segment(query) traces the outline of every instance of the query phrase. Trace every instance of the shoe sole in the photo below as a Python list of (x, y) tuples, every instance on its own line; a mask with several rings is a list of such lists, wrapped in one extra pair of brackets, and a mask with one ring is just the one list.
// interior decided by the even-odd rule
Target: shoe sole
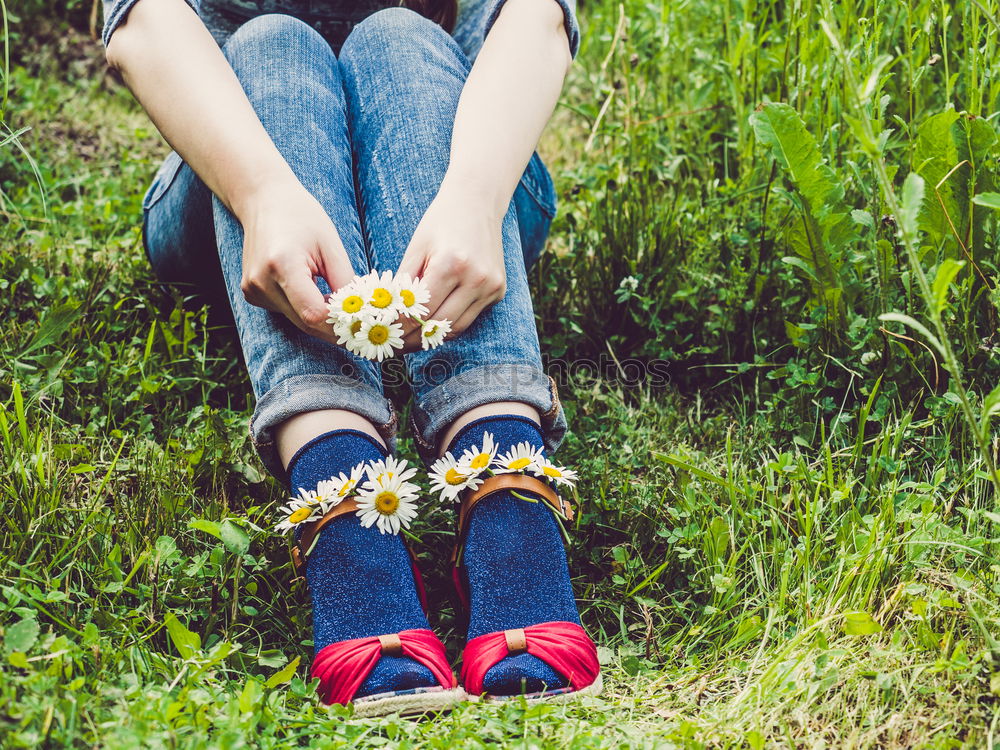
[(486, 695), (481, 698), (473, 699), (489, 703), (500, 703), (523, 698), (530, 703), (539, 703), (562, 704), (574, 702), (584, 697), (597, 697), (603, 692), (603, 675), (600, 672), (594, 682), (582, 689), (568, 691), (564, 690), (523, 695), (502, 696)]
[(416, 690), (396, 693), (384, 693), (366, 697), (353, 702), (354, 716), (362, 718), (383, 716), (393, 714), (403, 715), (407, 716), (441, 712), (449, 709), (456, 704), (471, 699), (462, 687), (447, 689), (439, 688), (421, 688)]

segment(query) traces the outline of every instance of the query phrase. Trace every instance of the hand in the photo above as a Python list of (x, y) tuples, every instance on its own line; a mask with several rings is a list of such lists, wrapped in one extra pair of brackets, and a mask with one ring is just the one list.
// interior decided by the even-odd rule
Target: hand
[[(501, 234), (502, 216), (490, 210), (489, 205), (443, 185), (418, 225), (401, 262), (399, 272), (422, 278), (427, 284), (431, 293), (426, 319), (449, 319), (452, 323), (451, 339), (467, 329), (485, 308), (501, 300), (506, 292), (506, 274)], [(404, 323), (404, 350), (409, 351), (420, 348), (419, 325), (408, 319)]]
[(336, 229), (320, 203), (298, 182), (269, 187), (264, 195), (254, 196), (240, 218), (244, 229), (242, 292), (250, 304), (284, 314), (290, 321), (307, 334), (335, 343), (336, 337), (326, 320), (328, 315), (323, 294), (313, 279), (319, 275), (335, 290), (354, 278), (355, 273)]

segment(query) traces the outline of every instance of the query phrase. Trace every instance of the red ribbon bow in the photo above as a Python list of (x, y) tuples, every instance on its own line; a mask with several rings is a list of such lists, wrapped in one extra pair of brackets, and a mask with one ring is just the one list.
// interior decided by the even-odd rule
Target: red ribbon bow
[[(573, 690), (580, 690), (590, 685), (596, 680), (600, 670), (596, 647), (581, 626), (568, 622), (556, 621), (538, 624), (524, 628), (525, 651), (543, 661), (568, 681)], [(461, 674), (462, 683), (469, 694), (476, 696), (483, 693), (482, 683), (487, 672), (509, 654), (507, 637), (503, 631), (483, 635), (469, 641), (464, 650)]]
[[(320, 680), (318, 693), (325, 704), (348, 704), (382, 656), (382, 641), (376, 636), (333, 643), (321, 649), (314, 660), (311, 670), (312, 677)], [(448, 663), (443, 644), (429, 629), (411, 629), (398, 633), (403, 655), (428, 668), (442, 687), (448, 689), (456, 687), (455, 677)]]

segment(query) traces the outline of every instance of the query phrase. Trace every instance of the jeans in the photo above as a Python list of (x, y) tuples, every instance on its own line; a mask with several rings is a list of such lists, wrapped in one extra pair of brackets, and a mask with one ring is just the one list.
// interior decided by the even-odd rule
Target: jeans
[[(415, 228), (439, 188), (449, 161), (450, 136), (458, 101), (471, 63), (453, 38), (435, 24), (407, 9), (393, 8), (374, 13), (355, 27), (344, 44), (339, 59), (314, 29), (287, 15), (263, 15), (245, 23), (222, 48), (268, 133), (303, 185), (317, 198), (334, 223), (356, 273), (397, 268)], [(144, 199), (144, 242), (155, 273), (163, 282), (187, 284), (211, 303), (230, 305), (257, 403), (250, 425), (251, 437), (269, 471), (281, 478), (284, 474), (274, 443), (274, 427), (296, 414), (323, 409), (345, 409), (369, 419), (387, 442), (394, 441), (397, 417), (383, 393), (379, 366), (302, 332), (282, 316), (247, 303), (241, 291), (243, 231), (239, 221), (204, 185), (176, 153), (170, 154)], [(412, 416), (415, 440), (423, 455), (430, 456), (448, 425), (471, 408), (501, 401), (523, 402), (540, 412), (548, 449), (556, 449), (567, 427), (553, 381), (543, 373), (526, 271), (541, 250), (555, 208), (551, 179), (535, 153), (501, 224), (508, 290), (504, 299), (489, 308), (461, 335), (433, 350), (405, 355), (406, 367), (414, 402)]]

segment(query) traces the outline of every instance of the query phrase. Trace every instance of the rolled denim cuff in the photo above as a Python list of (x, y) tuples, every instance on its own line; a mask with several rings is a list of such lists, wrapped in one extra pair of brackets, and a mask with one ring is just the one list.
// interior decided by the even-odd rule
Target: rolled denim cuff
[[(565, 19), (564, 23), (569, 45), (571, 56), (575, 58), (580, 44), (580, 31), (576, 13), (576, 0), (554, 0), (560, 6), (563, 11)], [(493, 0), (493, 5), (487, 17), (484, 33), (484, 37), (488, 34), (498, 17), (507, 0)]]
[(339, 375), (314, 374), (289, 377), (268, 391), (259, 399), (250, 423), (251, 438), (267, 470), (280, 481), (285, 481), (286, 473), (279, 456), (273, 428), (295, 415), (318, 410), (335, 409), (353, 412), (369, 420), (392, 452), (394, 445), (398, 417), (390, 402), (376, 389), (357, 380)]
[(545, 447), (550, 452), (554, 452), (562, 442), (567, 428), (567, 421), (559, 400), (555, 382), (536, 366), (522, 364), (484, 366), (465, 371), (448, 379), (425, 394), (414, 404), (412, 418), (415, 440), (419, 452), (426, 461), (436, 459), (439, 437), (455, 420), (473, 408), (492, 403), (507, 401), (521, 402), (533, 407), (539, 412)]
[[(102, 39), (105, 46), (107, 46), (114, 31), (125, 22), (127, 15), (139, 0), (104, 0), (103, 4), (104, 18), (104, 24), (102, 34)], [(197, 12), (197, 7), (194, 0), (184, 0), (190, 6)]]

